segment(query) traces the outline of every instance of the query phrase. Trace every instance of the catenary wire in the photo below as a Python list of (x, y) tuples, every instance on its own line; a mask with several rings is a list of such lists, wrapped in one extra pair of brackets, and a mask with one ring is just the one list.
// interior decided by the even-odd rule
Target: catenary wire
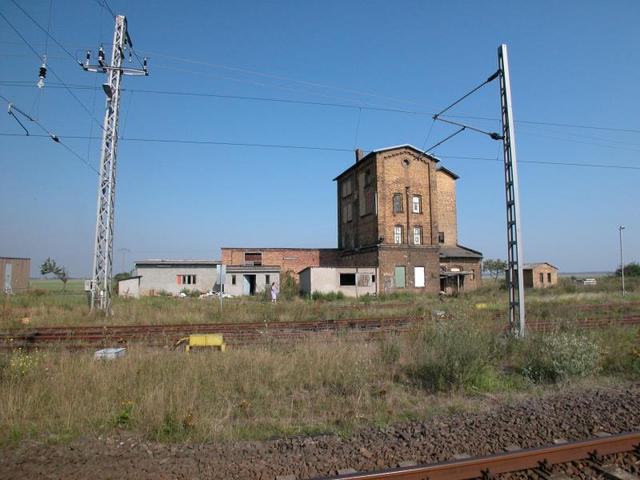
[[(433, 112), (422, 110), (401, 109), (389, 107), (381, 107), (373, 105), (324, 102), (290, 99), (275, 97), (218, 94), (209, 92), (195, 92), (172, 90), (162, 90), (122, 88), (123, 92), (177, 96), (205, 97), (225, 99), (267, 102), (307, 105), (312, 106), (346, 108), (415, 115), (433, 116)], [(569, 123), (549, 122), (525, 120), (515, 120), (515, 124), (526, 124), (564, 128), (589, 129), (615, 132), (640, 134), (640, 129), (633, 129), (605, 126), (573, 124)], [(500, 121), (496, 118), (467, 115), (450, 114), (441, 116), (445, 118), (459, 118), (490, 121)], [(31, 88), (31, 82), (1, 80), (0, 85), (19, 88)], [(79, 84), (66, 84), (67, 88), (82, 90), (102, 90), (98, 87)], [(65, 88), (64, 86), (51, 83), (47, 88)], [(612, 141), (603, 138), (585, 137), (599, 140)], [(428, 137), (424, 144), (428, 141)]]
[[(149, 143), (176, 144), (209, 145), (229, 146), (278, 149), (313, 150), (317, 151), (340, 152), (353, 152), (352, 148), (303, 145), (281, 144), (273, 144), (238, 142), (232, 142), (208, 140), (199, 140), (156, 138), (130, 137), (119, 137), (119, 141)], [(558, 162), (527, 160), (519, 160), (519, 163), (578, 167), (597, 168), (625, 169), (630, 170), (640, 170), (640, 167), (636, 166), (613, 164), (582, 163), (574, 162)], [(437, 158), (499, 162), (503, 161), (496, 158), (488, 157), (449, 155), (438, 154)], [(90, 137), (80, 135), (64, 135), (59, 138), (85, 140)], [(0, 132), (0, 136), (13, 137), (24, 137), (24, 135), (13, 133)], [(36, 135), (29, 135), (35, 137), (44, 136), (35, 134)], [(92, 137), (97, 140), (100, 137)]]
[(0, 94), (0, 98), (6, 102), (11, 107), (12, 107), (26, 118), (37, 125), (40, 129), (46, 133), (46, 135), (40, 134), (30, 134), (21, 122), (18, 121), (21, 125), (27, 131), (27, 135), (18, 135), (23, 136), (43, 137), (48, 138), (61, 145), (89, 168), (97, 174), (99, 174), (98, 170), (85, 159), (63, 142), (60, 136), (56, 135), (46, 128), (41, 122), (26, 114), (7, 98)]

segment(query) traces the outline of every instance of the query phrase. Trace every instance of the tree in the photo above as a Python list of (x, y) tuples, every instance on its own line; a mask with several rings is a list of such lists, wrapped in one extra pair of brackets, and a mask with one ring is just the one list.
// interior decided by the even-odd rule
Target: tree
[(507, 266), (507, 262), (503, 260), (499, 259), (488, 259), (483, 262), (483, 271), (488, 272), (496, 281), (502, 274), (503, 276)]
[[(636, 262), (631, 262), (624, 266), (624, 275), (626, 276), (633, 277), (640, 276), (640, 264)], [(616, 269), (616, 276), (621, 276), (622, 272), (621, 273), (621, 268)]]
[(56, 262), (52, 259), (49, 256), (45, 261), (40, 268), (41, 275), (54, 274), (57, 278), (63, 282), (63, 290), (65, 290), (68, 279), (69, 279), (67, 271), (64, 267), (58, 266)]

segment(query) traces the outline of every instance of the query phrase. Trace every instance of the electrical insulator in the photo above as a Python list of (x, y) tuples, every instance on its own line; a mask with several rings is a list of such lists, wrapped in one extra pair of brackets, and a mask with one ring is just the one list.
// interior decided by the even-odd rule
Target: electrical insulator
[(47, 72), (46, 63), (46, 56), (45, 58), (45, 62), (43, 62), (39, 69), (39, 79), (37, 83), (38, 88), (43, 88), (45, 84), (44, 80), (45, 80)]
[(143, 59), (143, 69), (146, 73), (147, 69), (147, 64), (148, 60), (145, 56)]
[(86, 61), (85, 66), (88, 67), (90, 63), (91, 51), (89, 50), (87, 50), (86, 57)]
[(99, 62), (104, 62), (105, 56), (104, 51), (102, 47), (100, 47), (98, 54)]

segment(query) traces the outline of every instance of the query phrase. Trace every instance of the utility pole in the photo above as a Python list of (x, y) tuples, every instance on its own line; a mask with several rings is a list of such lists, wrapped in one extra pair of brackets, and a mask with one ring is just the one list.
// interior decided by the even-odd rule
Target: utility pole
[(622, 296), (625, 296), (626, 292), (625, 291), (624, 265), (623, 256), (623, 231), (625, 228), (624, 226), (620, 226), (618, 227), (619, 231), (620, 251), (620, 262), (622, 286)]
[(104, 118), (97, 202), (97, 213), (93, 267), (90, 287), (91, 311), (98, 309), (107, 315), (111, 314), (111, 282), (113, 267), (113, 246), (114, 210), (119, 112), (122, 76), (127, 75), (148, 76), (146, 57), (141, 69), (123, 67), (125, 51), (128, 47), (130, 56), (133, 45), (127, 29), (127, 22), (125, 16), (119, 15), (115, 17), (115, 26), (112, 49), (111, 64), (106, 64), (104, 51), (101, 46), (98, 53), (98, 64), (90, 64), (90, 52), (87, 52), (86, 61), (80, 64), (85, 71), (106, 74), (107, 81), (102, 85), (106, 95), (106, 109)]
[(507, 46), (503, 43), (498, 50), (498, 61), (500, 84), (501, 112), (504, 161), (507, 220), (508, 262), (506, 277), (509, 300), (509, 323), (511, 331), (514, 335), (521, 337), (525, 336), (525, 309), (523, 275), (523, 255), (520, 224), (519, 188), (515, 142), (514, 120), (513, 116)]

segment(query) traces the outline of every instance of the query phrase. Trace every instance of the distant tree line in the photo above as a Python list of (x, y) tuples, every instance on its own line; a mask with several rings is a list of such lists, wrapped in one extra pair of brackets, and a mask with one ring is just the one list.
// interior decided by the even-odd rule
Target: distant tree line
[[(640, 264), (636, 262), (631, 262), (624, 266), (624, 275), (631, 277), (636, 277), (640, 276)], [(617, 277), (622, 275), (622, 269), (618, 268), (615, 273)]]

